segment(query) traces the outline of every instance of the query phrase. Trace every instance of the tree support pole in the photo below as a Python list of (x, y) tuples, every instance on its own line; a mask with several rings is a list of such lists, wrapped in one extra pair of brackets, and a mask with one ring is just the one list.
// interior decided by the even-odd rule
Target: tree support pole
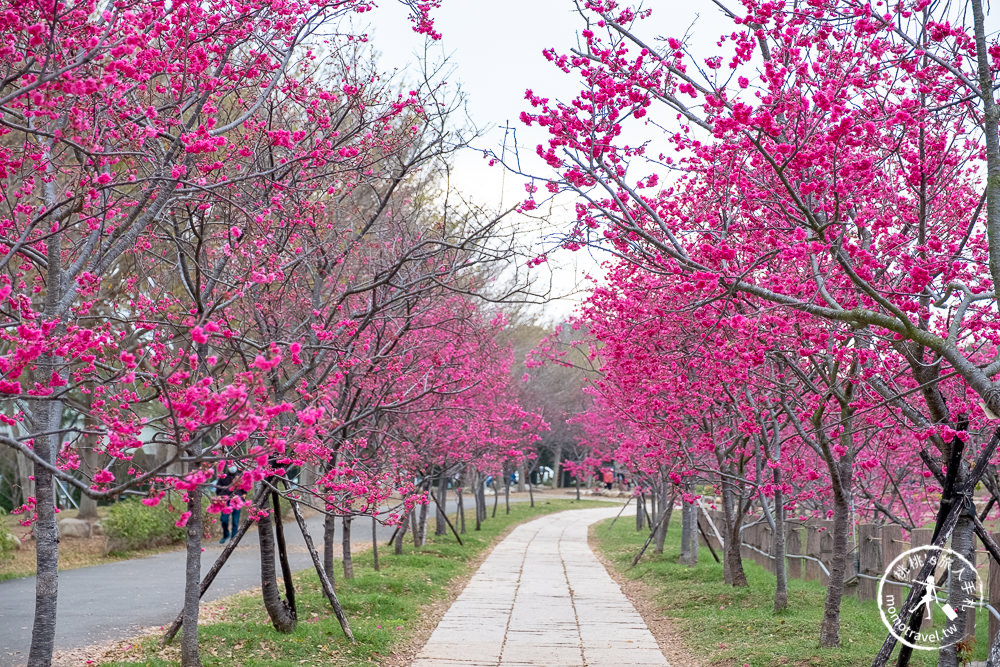
[[(970, 470), (968, 476), (951, 495), (952, 498), (961, 498), (970, 494), (986, 471), (992, 458), (1000, 444), (1000, 428), (997, 428), (986, 447), (982, 450)], [(941, 549), (958, 522), (962, 513), (968, 511), (965, 502), (954, 502), (946, 513), (939, 513), (937, 528), (931, 546)], [(899, 613), (896, 623), (901, 627), (908, 624), (921, 596), (915, 586), (910, 591)], [(885, 667), (897, 643), (896, 637), (890, 632), (873, 660), (872, 667)], [(936, 564), (927, 559), (914, 580), (920, 581), (925, 580), (932, 572)], [(949, 472), (957, 473), (957, 465), (949, 465)]]
[[(202, 581), (200, 588), (200, 597), (204, 596), (228, 559), (250, 527), (254, 522), (247, 516), (237, 531), (232, 537)], [(183, 618), (182, 610), (168, 629), (161, 641), (161, 645), (165, 646), (170, 643), (182, 626)], [(267, 487), (259, 491), (254, 501), (255, 506), (262, 499)]]
[(636, 566), (646, 550), (653, 540), (660, 526), (665, 520), (668, 515), (668, 512), (662, 512), (660, 519), (653, 528), (645, 543), (639, 552), (632, 560), (631, 567)]
[(294, 515), (304, 539), (308, 551), (312, 559), (325, 594), (329, 601), (344, 633), (352, 643), (356, 642), (350, 627), (348, 619), (338, 599), (332, 582), (327, 576), (325, 569), (303, 519), (296, 502), (290, 499), (290, 504)]
[(437, 508), (440, 512), (439, 516), (442, 516), (447, 525), (451, 530), (451, 531), (460, 545), (464, 547), (464, 545), (457, 531), (445, 512), (443, 508), (432, 491), (430, 491), (430, 496), (434, 502)]
[(631, 496), (627, 501), (619, 512), (613, 520), (609, 527), (609, 531), (613, 527), (615, 523), (620, 517), (631, 502), (634, 497), (635, 496)]

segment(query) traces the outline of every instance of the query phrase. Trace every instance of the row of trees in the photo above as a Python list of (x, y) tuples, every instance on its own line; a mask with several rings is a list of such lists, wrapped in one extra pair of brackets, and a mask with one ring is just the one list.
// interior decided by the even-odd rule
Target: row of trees
[[(696, 483), (716, 490), (726, 516), (725, 581), (743, 586), (738, 537), (747, 513), (760, 511), (775, 530), (780, 551), (782, 522), (790, 514), (832, 517), (834, 556), (820, 645), (839, 645), (838, 611), (846, 572), (851, 517), (870, 515), (911, 528), (936, 519), (934, 541), (967, 555), (975, 532), (985, 535), (970, 492), (981, 481), (989, 494), (997, 493), (995, 415), (1000, 413), (998, 309), (1000, 302), (1000, 114), (994, 95), (1000, 48), (987, 37), (981, 0), (940, 4), (921, 0), (881, 5), (851, 0), (812, 0), (806, 4), (749, 0), (719, 10), (731, 25), (708, 58), (694, 53), (681, 36), (656, 37), (655, 14), (607, 0), (580, 2), (581, 46), (564, 54), (548, 50), (546, 57), (581, 84), (579, 96), (562, 104), (529, 90), (531, 109), (521, 120), (547, 128), (551, 139), (537, 150), (553, 169), (547, 191), (576, 196), (576, 224), (563, 241), (565, 247), (597, 246), (611, 252), (606, 287), (598, 288), (573, 325), (587, 329), (592, 347), (580, 349), (601, 371), (587, 428), (596, 461), (612, 459), (646, 478), (650, 492), (694, 500)], [(885, 665), (897, 640), (889, 636), (873, 664)], [(943, 648), (939, 664), (950, 667), (958, 662), (954, 646)], [(573, 363), (553, 342), (542, 349), (561, 363)], [(780, 573), (775, 608), (787, 604)], [(1000, 664), (1000, 647), (991, 648), (991, 664)], [(901, 612), (910, 619), (915, 598)]]
[[(181, 662), (199, 665), (197, 631), (204, 505), (209, 513), (228, 512), (243, 503), (239, 496), (207, 498), (206, 489), (233, 464), (260, 528), (264, 600), (276, 628), (294, 628), (294, 600), (277, 595), (273, 530), (282, 551), (282, 533), (269, 516), (283, 498), (327, 512), (324, 572), (331, 581), (334, 518), (366, 514), (405, 525), (412, 508), (425, 504), (432, 483), (464, 473), (471, 486), (518, 464), (547, 423), (522, 409), (509, 385), (512, 355), (496, 338), (504, 319), (481, 305), (527, 288), (498, 289), (499, 270), (518, 252), (504, 218), (456, 201), (439, 175), (466, 139), (452, 128), (457, 102), (429, 70), (410, 87), (378, 75), (362, 35), (350, 33), (347, 16), (369, 9), (368, 2), (259, 0), (243, 3), (91, 1), (68, 4), (29, 0), (5, 8), (0, 69), (0, 340), (1, 443), (32, 462), (35, 492), (20, 510), (35, 534), (38, 577), (29, 665), (51, 664), (58, 592), (58, 537), (53, 482), (58, 479), (94, 502), (138, 490), (150, 506), (177, 492), (186, 504), (187, 560)], [(435, 39), (429, 3), (409, 3), (415, 30)]]

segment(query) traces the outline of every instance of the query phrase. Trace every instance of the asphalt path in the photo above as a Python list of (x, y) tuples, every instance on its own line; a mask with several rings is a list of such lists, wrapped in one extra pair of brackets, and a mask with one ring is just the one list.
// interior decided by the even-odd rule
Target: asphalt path
[[(144, 628), (167, 625), (175, 618), (183, 603), (185, 551), (175, 550), (141, 558), (60, 572), (55, 644), (56, 650), (77, 648), (133, 636)], [(0, 582), (0, 667), (16, 667), (26, 663), (30, 642), (35, 589), (35, 577)], [(211, 601), (260, 585), (259, 544), (256, 530), (251, 530), (244, 537), (202, 600)], [(295, 571), (314, 567), (297, 524), (293, 520), (284, 522), (291, 568)], [(369, 519), (358, 519), (352, 523), (352, 544), (369, 545), (371, 541), (371, 524)], [(323, 517), (318, 515), (306, 519), (309, 531), (318, 550), (322, 553)], [(223, 548), (216, 541), (205, 545), (202, 558), (202, 573), (212, 566)], [(382, 547), (395, 528), (380, 526), (375, 530)], [(472, 498), (466, 498), (466, 518), (474, 518)], [(434, 508), (432, 504), (429, 509), (429, 530), (433, 530)], [(456, 506), (453, 500), (446, 505), (453, 520)], [(518, 494), (511, 502), (528, 501), (527, 494)], [(336, 541), (338, 552), (341, 538), (339, 520)], [(487, 494), (487, 507), (492, 508), (491, 494)]]

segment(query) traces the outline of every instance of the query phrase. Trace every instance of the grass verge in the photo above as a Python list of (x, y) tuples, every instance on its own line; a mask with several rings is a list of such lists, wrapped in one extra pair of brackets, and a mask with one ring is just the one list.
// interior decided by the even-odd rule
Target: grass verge
[[(736, 590), (722, 582), (722, 565), (715, 562), (707, 548), (701, 547), (698, 566), (690, 567), (676, 562), (680, 552), (680, 522), (671, 522), (663, 555), (654, 555), (651, 548), (636, 567), (629, 568), (631, 560), (641, 547), (648, 534), (635, 532), (633, 521), (619, 521), (612, 529), (607, 520), (594, 527), (595, 545), (621, 576), (644, 582), (653, 592), (653, 601), (664, 616), (668, 617), (690, 651), (714, 667), (853, 667), (869, 664), (888, 633), (874, 601), (859, 602), (856, 597), (844, 596), (841, 612), (841, 647), (837, 649), (819, 648), (818, 630), (822, 616), (826, 588), (817, 582), (789, 579), (789, 609), (777, 614), (772, 611), (776, 577), (753, 561), (743, 561), (750, 587)], [(975, 660), (986, 660), (988, 611), (980, 610), (976, 613), (978, 642), (975, 648)], [(937, 664), (937, 651), (915, 651), (910, 665), (923, 667)]]
[[(429, 608), (457, 594), (454, 584), (465, 576), (502, 534), (525, 520), (558, 511), (605, 505), (599, 502), (540, 498), (532, 509), (525, 503), (511, 503), (509, 516), (500, 508), (495, 518), (488, 518), (480, 532), (471, 531), (462, 536), (465, 546), (459, 546), (450, 534), (443, 537), (428, 536), (427, 545), (418, 551), (408, 544), (403, 555), (394, 556), (389, 549), (380, 549), (380, 571), (374, 571), (371, 550), (354, 555), (355, 578), (350, 580), (337, 579), (337, 593), (350, 621), (357, 643), (352, 645), (344, 637), (322, 593), (315, 572), (309, 569), (295, 574), (299, 622), (295, 632), (285, 635), (276, 632), (269, 622), (257, 592), (242, 593), (213, 604), (210, 621), (200, 626), (202, 665), (290, 667), (300, 665), (358, 666), (399, 664), (399, 655), (422, 629)], [(170, 648), (160, 649), (157, 636), (142, 640), (102, 665), (118, 667), (145, 665), (156, 667), (179, 664), (179, 637)]]

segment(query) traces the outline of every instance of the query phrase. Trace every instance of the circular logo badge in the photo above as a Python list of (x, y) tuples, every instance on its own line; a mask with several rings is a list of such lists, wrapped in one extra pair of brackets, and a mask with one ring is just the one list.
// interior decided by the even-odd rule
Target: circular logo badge
[[(963, 639), (964, 616), (968, 610), (984, 605), (985, 587), (975, 566), (965, 557), (951, 549), (934, 547), (928, 545), (906, 551), (891, 562), (878, 584), (877, 599), (882, 621), (899, 642), (919, 650), (936, 650), (956, 644)], [(900, 622), (899, 612), (912, 589), (917, 597), (917, 606), (911, 617), (921, 619), (920, 625)], [(928, 561), (933, 565), (931, 573), (921, 579), (920, 572)], [(949, 590), (959, 590), (958, 603), (950, 599)]]

